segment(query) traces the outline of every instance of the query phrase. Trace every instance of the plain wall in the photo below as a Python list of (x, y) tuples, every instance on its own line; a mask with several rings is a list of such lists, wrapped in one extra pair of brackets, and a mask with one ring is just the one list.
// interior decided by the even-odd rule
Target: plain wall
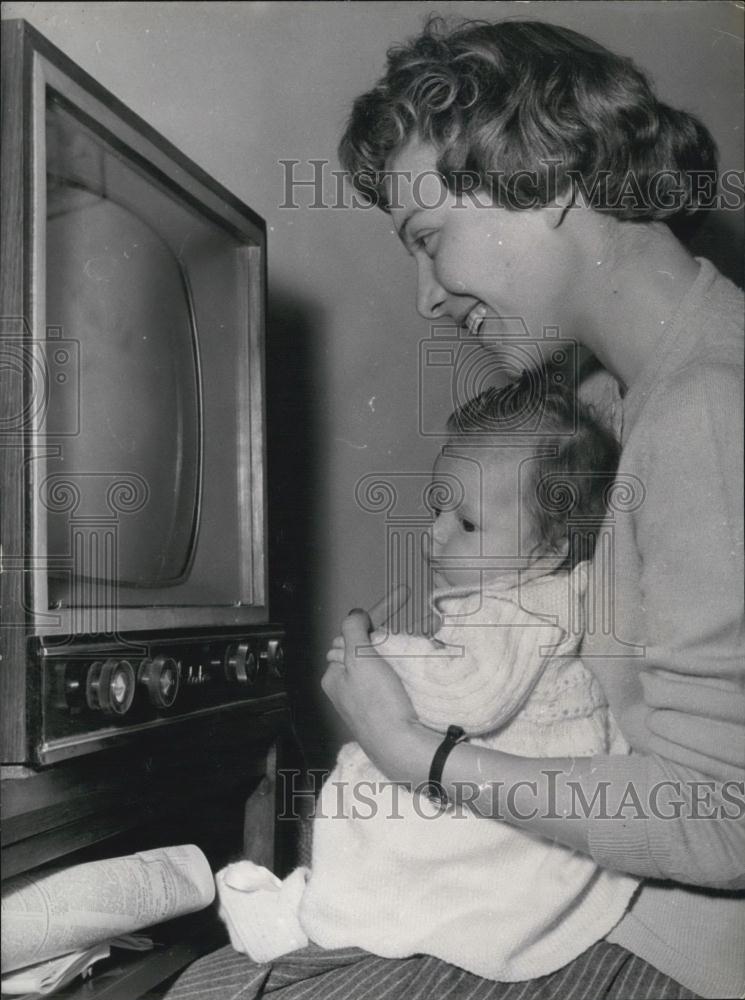
[[(719, 142), (722, 168), (743, 169), (742, 4), (718, 2), (601, 2), (471, 3), (225, 3), (4, 3), (2, 17), (23, 17), (182, 150), (266, 219), (269, 232), (270, 303), (269, 326), (270, 503), (274, 617), (289, 623), (302, 691), (301, 722), (306, 738), (322, 747), (322, 729), (316, 726), (323, 699), (313, 697), (329, 641), (349, 607), (371, 605), (385, 590), (384, 523), (355, 503), (355, 485), (367, 473), (430, 469), (434, 442), (418, 434), (418, 344), (429, 332), (415, 310), (414, 266), (392, 234), (389, 219), (378, 211), (309, 208), (312, 191), (298, 190), (299, 209), (283, 208), (286, 175), (278, 160), (299, 159), (298, 176), (309, 177), (308, 159), (329, 160), (329, 170), (339, 169), (334, 150), (352, 100), (382, 74), (387, 46), (417, 32), (428, 12), (479, 18), (541, 18), (579, 30), (631, 58), (651, 74), (663, 99), (700, 115)], [(706, 227), (699, 248), (735, 277), (742, 257), (742, 214), (729, 212)]]

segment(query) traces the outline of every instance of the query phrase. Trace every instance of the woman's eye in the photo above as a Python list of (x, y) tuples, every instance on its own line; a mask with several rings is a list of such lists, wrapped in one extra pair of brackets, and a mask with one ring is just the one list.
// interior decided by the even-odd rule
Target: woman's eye
[(476, 529), (476, 525), (472, 522), (466, 519), (462, 519), (462, 527), (465, 532), (474, 532)]
[(435, 519), (439, 518), (442, 512), (440, 508), (434, 507), (431, 508), (431, 509)]
[(434, 231), (421, 233), (413, 241), (414, 248), (430, 254), (434, 251), (435, 247), (434, 239), (436, 235)]

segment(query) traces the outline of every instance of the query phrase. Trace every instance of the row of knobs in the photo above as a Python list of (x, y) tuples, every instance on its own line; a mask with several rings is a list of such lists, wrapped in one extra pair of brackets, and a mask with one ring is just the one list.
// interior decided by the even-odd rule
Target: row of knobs
[(281, 644), (278, 640), (269, 640), (265, 649), (260, 652), (258, 662), (249, 642), (242, 642), (229, 648), (225, 661), (225, 673), (228, 681), (242, 685), (249, 686), (256, 682), (261, 664), (266, 663), (272, 676), (281, 679), (284, 675), (284, 656)]
[[(175, 702), (181, 685), (181, 668), (172, 657), (158, 656), (153, 659), (145, 659), (136, 670), (128, 660), (111, 658), (91, 664), (84, 678), (76, 676), (65, 677), (65, 700), (70, 706), (84, 702), (90, 710), (99, 711), (108, 716), (119, 717), (126, 715), (133, 703), (138, 683), (145, 688), (151, 705), (159, 709), (169, 709)], [(228, 648), (223, 662), (225, 677), (229, 682), (248, 687), (257, 681), (261, 664), (265, 663), (271, 675), (278, 678), (283, 677), (283, 651), (279, 640), (270, 640), (257, 659), (249, 642), (242, 642)]]
[(175, 701), (180, 685), (180, 670), (175, 660), (169, 657), (159, 656), (154, 659), (143, 661), (137, 671), (128, 660), (111, 658), (103, 661), (97, 661), (90, 665), (84, 678), (74, 675), (65, 677), (65, 696), (68, 706), (85, 703), (90, 710), (99, 711), (108, 716), (123, 716), (131, 709), (138, 682), (146, 689), (151, 704), (158, 708), (170, 708)]

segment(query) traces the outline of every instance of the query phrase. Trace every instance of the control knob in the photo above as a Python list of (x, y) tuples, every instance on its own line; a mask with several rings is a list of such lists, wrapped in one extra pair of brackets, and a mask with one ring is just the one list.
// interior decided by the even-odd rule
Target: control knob
[(283, 648), (279, 640), (268, 640), (266, 649), (260, 653), (261, 660), (267, 665), (269, 676), (279, 679), (283, 679), (285, 671), (284, 656)]
[(80, 663), (62, 663), (55, 666), (57, 693), (56, 707), (60, 709), (68, 709), (72, 712), (77, 711), (86, 704), (85, 691), (85, 684), (86, 670)]
[(152, 659), (145, 659), (140, 666), (138, 672), (138, 681), (146, 688), (151, 704), (157, 708), (171, 708), (175, 702), (180, 688), (180, 671), (179, 666), (173, 658), (160, 655)]
[(89, 667), (86, 678), (86, 703), (91, 710), (100, 710), (104, 715), (118, 717), (124, 716), (129, 710), (134, 698), (136, 683), (134, 670), (129, 661), (110, 658), (104, 661), (96, 661)]
[(227, 650), (225, 662), (225, 671), (228, 681), (244, 685), (251, 685), (255, 682), (257, 674), (257, 661), (248, 641), (244, 641), (231, 646)]

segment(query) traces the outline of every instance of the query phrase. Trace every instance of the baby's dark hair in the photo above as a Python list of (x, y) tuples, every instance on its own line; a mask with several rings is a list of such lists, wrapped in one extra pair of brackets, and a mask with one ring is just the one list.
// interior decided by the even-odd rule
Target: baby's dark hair
[(625, 219), (683, 219), (697, 211), (717, 183), (717, 150), (709, 131), (693, 116), (658, 101), (645, 75), (630, 61), (571, 29), (538, 21), (464, 22), (451, 31), (444, 19), (432, 17), (419, 37), (389, 50), (387, 71), (374, 88), (357, 99), (339, 146), (339, 157), (358, 191), (387, 212), (385, 173), (390, 160), (413, 136), (433, 145), (438, 153), (437, 167), (450, 191), (482, 188), (506, 208), (538, 208), (569, 192), (582, 194), (591, 206)]
[(545, 372), (525, 373), (520, 379), (500, 388), (488, 388), (456, 410), (448, 419), (447, 430), (455, 436), (492, 435), (499, 439), (525, 440), (526, 424), (532, 429), (531, 440), (535, 442), (536, 454), (526, 487), (525, 508), (531, 520), (534, 540), (533, 554), (546, 555), (567, 549), (566, 557), (558, 569), (569, 569), (593, 556), (599, 528), (605, 515), (619, 460), (620, 446), (614, 435), (596, 417), (591, 407), (582, 403), (574, 391), (561, 385), (551, 384)]

